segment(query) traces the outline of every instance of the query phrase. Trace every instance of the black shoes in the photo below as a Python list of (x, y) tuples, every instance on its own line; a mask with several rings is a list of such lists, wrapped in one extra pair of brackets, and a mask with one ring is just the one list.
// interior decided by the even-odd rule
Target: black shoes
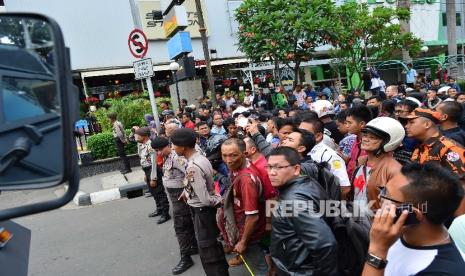
[(178, 275), (184, 272), (194, 265), (194, 264), (191, 257), (189, 256), (183, 256), (180, 261), (172, 271), (173, 275)]
[(161, 214), (161, 212), (157, 210), (158, 211), (155, 211), (149, 214), (148, 217), (154, 217), (162, 215)]
[(168, 215), (161, 215), (160, 219), (157, 221), (157, 224), (162, 224), (171, 219), (170, 215), (166, 214)]
[(122, 173), (120, 174), (127, 174), (132, 172), (132, 170), (130, 169), (127, 169), (119, 171)]

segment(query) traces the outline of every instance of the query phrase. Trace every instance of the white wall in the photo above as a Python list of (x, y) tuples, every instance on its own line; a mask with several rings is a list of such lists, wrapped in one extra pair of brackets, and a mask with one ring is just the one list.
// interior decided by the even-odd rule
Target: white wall
[[(132, 66), (133, 58), (128, 49), (127, 37), (133, 28), (133, 23), (130, 8), (129, 0), (12, 0), (5, 0), (6, 11), (33, 12), (45, 14), (58, 21), (63, 31), (66, 45), (71, 48), (71, 61), (73, 70), (84, 70)], [(206, 0), (206, 15), (208, 17), (209, 49), (217, 49), (217, 58), (243, 57), (242, 53), (238, 52), (235, 38), (231, 33), (231, 25), (228, 10), (227, 0)], [(166, 46), (166, 41), (150, 41), (147, 57), (152, 58), (154, 64), (165, 63), (170, 63)], [(203, 59), (203, 52), (200, 39), (193, 39), (193, 56), (197, 59)]]

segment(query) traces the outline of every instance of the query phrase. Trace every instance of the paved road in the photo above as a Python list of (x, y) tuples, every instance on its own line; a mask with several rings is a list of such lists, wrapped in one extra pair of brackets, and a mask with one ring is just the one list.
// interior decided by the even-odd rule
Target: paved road
[[(156, 225), (156, 219), (151, 219), (146, 216), (154, 207), (153, 199), (142, 197), (134, 199), (123, 199), (99, 205), (88, 207), (65, 208), (14, 220), (32, 230), (32, 236), (29, 271), (29, 275), (113, 275), (171, 275), (171, 269), (177, 263), (179, 254), (172, 224), (172, 220), (162, 225)], [(195, 266), (181, 275), (190, 276), (204, 275), (198, 255), (194, 257)], [(248, 275), (243, 267), (230, 269), (232, 275)]]

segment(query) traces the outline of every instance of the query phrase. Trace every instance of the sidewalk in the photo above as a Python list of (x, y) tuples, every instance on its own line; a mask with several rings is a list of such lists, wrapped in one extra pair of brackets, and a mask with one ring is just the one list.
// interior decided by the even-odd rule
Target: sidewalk
[(133, 197), (142, 196), (146, 185), (144, 181), (144, 173), (141, 167), (133, 167), (132, 172), (124, 175), (117, 171), (115, 171), (98, 175), (80, 179), (79, 191), (73, 200), (76, 205), (82, 206), (102, 203), (126, 197), (131, 198)]

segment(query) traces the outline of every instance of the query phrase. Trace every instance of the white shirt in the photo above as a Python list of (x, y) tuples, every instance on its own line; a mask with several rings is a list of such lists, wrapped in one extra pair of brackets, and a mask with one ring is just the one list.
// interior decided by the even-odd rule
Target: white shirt
[(246, 96), (244, 98), (244, 102), (248, 102), (248, 103), (252, 104), (254, 99), (254, 95), (250, 94), (252, 95)]
[(344, 161), (334, 150), (329, 147), (321, 140), (318, 144), (313, 147), (309, 154), (312, 159), (317, 163), (326, 162), (330, 165), (330, 170), (335, 176), (339, 178), (340, 186), (343, 187), (351, 186), (349, 178), (347, 173), (346, 166)]

